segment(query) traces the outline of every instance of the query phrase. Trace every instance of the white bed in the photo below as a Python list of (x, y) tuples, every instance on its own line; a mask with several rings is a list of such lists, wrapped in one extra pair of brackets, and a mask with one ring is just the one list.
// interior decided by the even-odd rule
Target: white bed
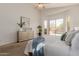
[[(45, 40), (44, 53), (45, 56), (79, 56), (79, 31), (71, 31), (67, 33), (67, 36), (65, 41), (62, 41), (60, 40), (61, 36), (44, 36)], [(28, 52), (32, 52), (32, 40), (30, 40), (26, 46), (25, 49), (24, 54), (28, 55)], [(69, 46), (69, 44), (70, 42), (71, 46)]]
[(48, 40), (45, 41), (48, 42), (48, 43), (46, 43), (45, 50), (46, 53), (44, 53), (48, 56), (65, 56), (66, 54), (66, 57), (69, 53), (68, 54), (69, 50), (69, 46), (66, 45), (65, 42), (61, 41), (60, 38), (56, 37), (56, 38), (49, 40), (49, 42), (48, 41)]
[[(45, 56), (68, 56), (69, 55), (69, 51), (70, 47), (65, 44), (65, 42), (61, 41), (59, 36), (56, 37), (52, 36), (43, 36), (45, 37), (45, 41), (44, 52)], [(32, 52), (32, 40), (30, 40), (26, 46), (25, 49), (24, 54), (28, 55), (28, 52)]]

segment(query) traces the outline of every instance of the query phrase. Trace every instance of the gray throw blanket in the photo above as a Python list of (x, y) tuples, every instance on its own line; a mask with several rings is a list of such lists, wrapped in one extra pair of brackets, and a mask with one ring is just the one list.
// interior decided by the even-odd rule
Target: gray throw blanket
[(44, 43), (45, 39), (41, 36), (38, 37), (33, 39), (32, 46), (33, 52), (33, 56), (44, 56)]

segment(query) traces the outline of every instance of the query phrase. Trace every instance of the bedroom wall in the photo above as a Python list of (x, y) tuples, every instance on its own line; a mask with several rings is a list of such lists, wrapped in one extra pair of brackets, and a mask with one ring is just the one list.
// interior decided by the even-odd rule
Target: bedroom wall
[(73, 29), (73, 27), (79, 27), (79, 5), (78, 5), (71, 7), (71, 8), (69, 12), (70, 17), (71, 15), (72, 24), (71, 24)]
[(41, 23), (43, 27), (43, 21), (46, 19), (48, 19), (52, 17), (57, 17), (55, 16), (59, 17), (63, 17), (70, 16), (71, 22), (71, 29), (74, 27), (79, 27), (79, 4), (76, 4), (76, 5), (65, 7), (53, 8), (48, 9), (44, 10), (41, 11), (41, 17), (42, 15), (41, 19)]
[[(39, 15), (39, 11), (38, 11), (34, 8), (32, 8), (34, 7), (29, 4), (0, 4), (0, 46), (6, 44), (14, 42), (18, 41), (17, 40), (17, 30), (18, 28), (16, 22), (17, 24), (17, 22), (20, 18), (20, 16), (24, 16), (30, 18), (30, 24), (31, 22), (30, 27), (32, 27), (33, 31), (34, 29), (34, 34), (37, 34), (36, 33), (36, 28), (39, 24), (39, 18), (40, 20)], [(35, 36), (36, 36), (37, 35), (35, 35)]]

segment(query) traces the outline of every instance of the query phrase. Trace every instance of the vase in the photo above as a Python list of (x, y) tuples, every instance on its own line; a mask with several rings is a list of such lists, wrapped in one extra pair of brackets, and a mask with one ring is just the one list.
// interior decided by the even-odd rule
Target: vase
[(23, 28), (20, 28), (19, 31), (23, 31)]

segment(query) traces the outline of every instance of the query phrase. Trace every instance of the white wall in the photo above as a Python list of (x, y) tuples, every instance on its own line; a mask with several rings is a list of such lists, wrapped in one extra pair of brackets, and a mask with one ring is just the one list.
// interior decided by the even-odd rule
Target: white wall
[(17, 40), (17, 23), (16, 25), (17, 21), (18, 19), (19, 21), (20, 16), (24, 16), (30, 18), (30, 19), (31, 23), (30, 21), (31, 25), (31, 26), (34, 31), (35, 34), (36, 32), (36, 28), (39, 24), (39, 18), (40, 20), (39, 16), (39, 12), (35, 9), (29, 4), (0, 4), (0, 46), (8, 43), (16, 42)]
[(73, 29), (73, 27), (79, 27), (79, 5), (76, 6), (72, 7), (71, 7), (69, 15), (71, 16), (72, 24), (71, 24)]

